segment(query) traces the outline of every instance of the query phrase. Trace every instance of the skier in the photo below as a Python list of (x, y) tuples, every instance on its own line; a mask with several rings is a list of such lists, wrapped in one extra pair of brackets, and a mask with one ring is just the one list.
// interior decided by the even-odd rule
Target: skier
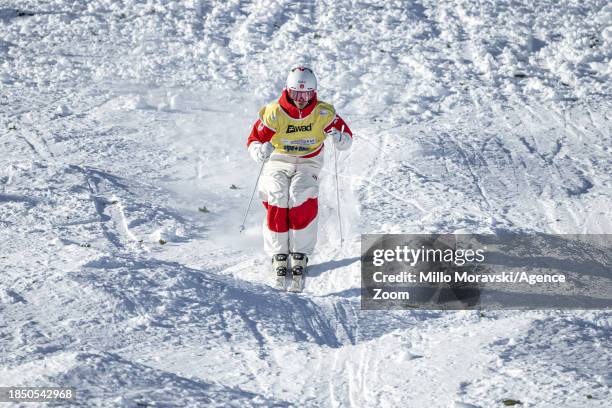
[(277, 102), (271, 102), (259, 110), (259, 118), (254, 124), (247, 142), (249, 154), (258, 163), (264, 162), (258, 193), (267, 211), (263, 231), (265, 252), (272, 257), (273, 270), (283, 283), (290, 264), (293, 277), (302, 281), (309, 255), (313, 252), (317, 238), (317, 226), (319, 174), (324, 162), (323, 143), (330, 136), (337, 150), (346, 150), (352, 145), (352, 132), (341, 117), (337, 115), (333, 105), (317, 100), (317, 80), (312, 70), (306, 67), (294, 67), (288, 74), (286, 86)]

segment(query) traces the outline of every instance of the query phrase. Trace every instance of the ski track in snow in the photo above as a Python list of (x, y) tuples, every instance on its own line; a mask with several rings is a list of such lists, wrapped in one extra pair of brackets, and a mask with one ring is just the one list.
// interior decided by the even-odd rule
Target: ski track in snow
[[(298, 3), (281, 0), (251, 1), (0, 1), (0, 233), (0, 386), (74, 385), (82, 406), (169, 406), (494, 407), (506, 398), (520, 399), (525, 407), (605, 407), (611, 396), (610, 314), (606, 311), (520, 312), (361, 311), (360, 306), (360, 233), (493, 233), (497, 232), (610, 233), (612, 216), (610, 91), (611, 7), (605, 1), (479, 2), (432, 1), (388, 2), (312, 0)], [(309, 63), (319, 75), (321, 99), (333, 103), (355, 132), (353, 149), (337, 154), (343, 238), (339, 229), (332, 145), (325, 146), (326, 165), (321, 174), (319, 241), (303, 294), (275, 291), (260, 236), (263, 208), (255, 199), (244, 234), (237, 233), (258, 169), (246, 154), (246, 138), (260, 105), (277, 97), (290, 65)]]

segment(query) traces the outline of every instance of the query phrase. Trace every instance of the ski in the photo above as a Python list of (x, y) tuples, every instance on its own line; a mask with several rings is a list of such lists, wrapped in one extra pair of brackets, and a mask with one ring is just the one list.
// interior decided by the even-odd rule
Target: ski
[(292, 264), (291, 271), (291, 277), (289, 277), (289, 283), (287, 283), (288, 261), (289, 256), (285, 254), (277, 254), (272, 257), (272, 266), (275, 274), (274, 283), (275, 288), (282, 291), (285, 290), (289, 292), (302, 292), (304, 287), (306, 271), (308, 259), (305, 253), (291, 253), (291, 260)]
[(301, 274), (297, 275), (294, 273), (292, 276), (290, 284), (288, 288), (287, 289), (288, 292), (292, 292), (297, 293), (302, 292), (305, 282), (305, 274), (303, 271)]
[(275, 274), (275, 287), (280, 290), (285, 290), (285, 283), (288, 267), (288, 254), (277, 254), (272, 257), (272, 264), (273, 270)]
[(289, 288), (287, 290), (290, 292), (302, 292), (304, 285), (308, 259), (306, 255), (302, 253), (291, 253), (292, 272), (292, 276)]
[(286, 276), (284, 275), (282, 276), (276, 276), (275, 281), (275, 288), (285, 291), (285, 286)]

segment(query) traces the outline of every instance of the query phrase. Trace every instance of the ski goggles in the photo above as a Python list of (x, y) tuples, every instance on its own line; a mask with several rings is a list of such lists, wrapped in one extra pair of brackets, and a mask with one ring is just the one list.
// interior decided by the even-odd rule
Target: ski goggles
[(288, 94), (290, 98), (294, 101), (299, 102), (309, 102), (315, 95), (316, 91), (314, 90), (303, 91), (299, 91), (291, 89), (288, 89)]

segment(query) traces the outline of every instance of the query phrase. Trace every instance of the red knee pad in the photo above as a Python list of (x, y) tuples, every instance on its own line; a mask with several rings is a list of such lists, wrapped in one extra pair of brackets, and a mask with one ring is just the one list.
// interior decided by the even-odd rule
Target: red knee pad
[(289, 228), (296, 230), (304, 229), (316, 218), (318, 211), (318, 202), (317, 198), (308, 198), (305, 202), (298, 206), (293, 208), (289, 209), (288, 214)]

